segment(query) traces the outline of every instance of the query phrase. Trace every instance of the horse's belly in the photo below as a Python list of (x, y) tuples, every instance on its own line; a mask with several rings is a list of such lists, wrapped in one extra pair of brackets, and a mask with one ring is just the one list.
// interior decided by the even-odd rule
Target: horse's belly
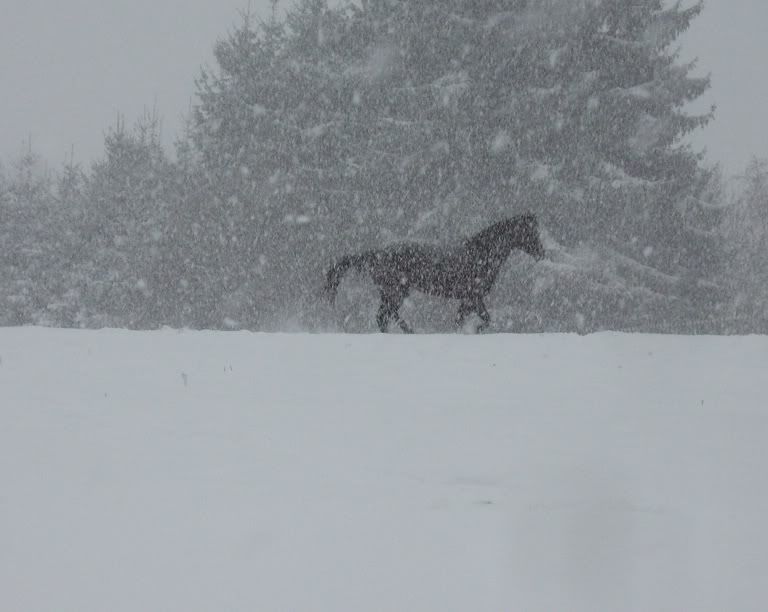
[(428, 294), (449, 298), (462, 299), (469, 297), (475, 293), (475, 284), (474, 279), (455, 271), (448, 270), (427, 274), (421, 275), (414, 284), (416, 288)]

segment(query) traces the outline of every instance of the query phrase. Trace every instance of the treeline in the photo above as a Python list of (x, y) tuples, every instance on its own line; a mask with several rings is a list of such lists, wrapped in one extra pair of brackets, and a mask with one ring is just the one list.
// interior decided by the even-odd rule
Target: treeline
[[(104, 157), (87, 170), (72, 161), (50, 174), (30, 150), (0, 172), (0, 325), (80, 326), (370, 330), (376, 297), (363, 284), (345, 283), (336, 313), (321, 301), (323, 269), (338, 255), (395, 240), (456, 240), (503, 216), (534, 210), (545, 229), (551, 262), (539, 267), (522, 257), (511, 258), (491, 301), (497, 331), (621, 329), (692, 332), (766, 331), (767, 169), (757, 160), (747, 169), (739, 195), (728, 194), (720, 170), (703, 166), (700, 155), (684, 144), (684, 137), (713, 117), (688, 115), (685, 106), (708, 88), (708, 79), (694, 76), (694, 65), (680, 63), (673, 43), (703, 8), (664, 7), (659, 0), (554, 1), (550, 0), (373, 0), (331, 8), (325, 0), (302, 0), (285, 15), (259, 22), (249, 17), (215, 47), (216, 70), (202, 72), (197, 84), (197, 102), (172, 156), (161, 148), (157, 117), (148, 114), (130, 129), (119, 123), (106, 134)], [(413, 314), (420, 329), (446, 329), (453, 308), (424, 299)]]

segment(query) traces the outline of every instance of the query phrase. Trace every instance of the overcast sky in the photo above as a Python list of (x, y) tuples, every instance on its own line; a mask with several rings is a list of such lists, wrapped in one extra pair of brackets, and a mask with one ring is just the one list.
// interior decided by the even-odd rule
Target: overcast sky
[[(212, 65), (212, 45), (239, 21), (238, 11), (249, 4), (246, 0), (19, 0), (0, 0), (0, 158), (6, 164), (31, 136), (33, 148), (55, 167), (60, 164), (73, 146), (76, 160), (87, 163), (101, 155), (104, 132), (121, 113), (129, 125), (148, 107), (155, 106), (163, 119), (165, 143), (170, 144), (179, 130), (182, 116), (188, 111), (195, 90), (194, 81), (202, 64)], [(718, 106), (716, 120), (693, 140), (698, 147), (707, 147), (711, 159), (722, 162), (728, 172), (740, 171), (751, 155), (768, 156), (768, 35), (768, 4), (763, 0), (709, 0), (703, 14), (680, 41), (686, 58), (699, 57), (701, 73), (712, 72), (713, 88), (695, 108), (704, 110), (714, 102)], [(264, 15), (269, 8), (269, 0), (251, 0), (252, 11)]]

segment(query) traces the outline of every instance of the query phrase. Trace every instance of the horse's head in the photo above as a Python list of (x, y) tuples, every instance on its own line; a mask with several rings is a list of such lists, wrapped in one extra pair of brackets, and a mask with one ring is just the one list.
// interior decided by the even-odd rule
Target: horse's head
[(520, 249), (531, 256), (538, 261), (545, 257), (545, 251), (541, 241), (537, 217), (532, 213), (525, 213), (525, 214), (503, 221), (504, 234), (510, 248), (515, 249)]
[(507, 258), (512, 250), (519, 249), (532, 256), (538, 261), (545, 257), (545, 251), (541, 242), (537, 219), (531, 212), (514, 217), (505, 219), (486, 228), (465, 242), (466, 248), (481, 253), (487, 253), (491, 259), (500, 264)]

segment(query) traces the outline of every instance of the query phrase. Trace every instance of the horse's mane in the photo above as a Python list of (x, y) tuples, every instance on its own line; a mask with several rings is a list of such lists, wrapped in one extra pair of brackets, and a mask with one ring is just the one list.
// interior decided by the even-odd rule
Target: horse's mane
[(521, 223), (526, 222), (535, 224), (536, 220), (535, 216), (531, 213), (526, 213), (499, 221), (485, 228), (479, 232), (464, 240), (464, 244), (466, 248), (486, 246), (488, 242), (501, 233), (510, 226), (516, 226)]

